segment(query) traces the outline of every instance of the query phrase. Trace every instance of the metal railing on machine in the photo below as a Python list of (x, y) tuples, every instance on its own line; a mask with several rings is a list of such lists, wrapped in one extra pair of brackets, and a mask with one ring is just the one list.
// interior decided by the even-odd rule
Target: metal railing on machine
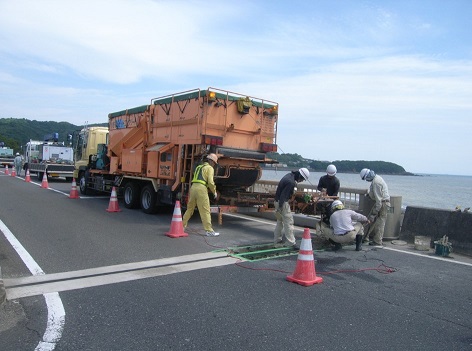
[[(355, 210), (360, 210), (360, 201), (361, 197), (368, 193), (366, 189), (345, 188), (341, 187), (338, 196), (341, 201), (343, 201), (345, 208), (349, 208)], [(253, 186), (249, 188), (251, 192), (261, 193), (271, 193), (275, 194), (278, 185), (278, 181), (258, 180)], [(307, 184), (298, 184), (297, 193), (305, 193), (314, 197), (318, 197), (322, 194), (317, 190), (317, 185)]]

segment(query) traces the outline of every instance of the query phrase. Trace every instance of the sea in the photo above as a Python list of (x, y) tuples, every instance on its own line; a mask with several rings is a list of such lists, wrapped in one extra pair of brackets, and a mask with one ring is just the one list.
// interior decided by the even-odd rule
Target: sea
[[(445, 175), (429, 174), (418, 174), (413, 176), (385, 175), (379, 174), (386, 182), (391, 196), (402, 196), (402, 208), (409, 206), (415, 206), (451, 210), (455, 210), (457, 206), (462, 210), (468, 208), (472, 208), (472, 176)], [(370, 183), (362, 180), (358, 173), (338, 173), (337, 176), (340, 181), (342, 187), (360, 189), (369, 189)], [(274, 170), (264, 169), (262, 175), (261, 180), (267, 180), (278, 181), (290, 171), (284, 169), (280, 169)], [(317, 185), (320, 177), (327, 173), (321, 172), (310, 172), (309, 183)]]

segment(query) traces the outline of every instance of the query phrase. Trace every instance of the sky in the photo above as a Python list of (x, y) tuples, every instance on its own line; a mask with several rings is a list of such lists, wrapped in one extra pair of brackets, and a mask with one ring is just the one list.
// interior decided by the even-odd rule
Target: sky
[(413, 173), (472, 175), (472, 32), (470, 28), (471, 0), (290, 0), (229, 1), (135, 0), (0, 0), (0, 118), (22, 118), (41, 121), (66, 121), (77, 125), (108, 122), (108, 113), (147, 104), (154, 98), (193, 89), (213, 87), (280, 103), (277, 141), (279, 153), (296, 153), (306, 158), (325, 161), (346, 160), (393, 161)]

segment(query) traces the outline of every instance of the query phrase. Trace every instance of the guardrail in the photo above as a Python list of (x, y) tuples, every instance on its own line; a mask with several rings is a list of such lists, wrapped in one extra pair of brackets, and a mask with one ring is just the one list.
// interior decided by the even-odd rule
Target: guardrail
[[(347, 188), (341, 187), (338, 196), (341, 201), (343, 201), (345, 208), (351, 209), (364, 215), (368, 216), (374, 203), (368, 196), (364, 196), (369, 192), (365, 189)], [(400, 229), (403, 215), (402, 212), (402, 200), (401, 196), (390, 196), (390, 205), (385, 226), (384, 239), (395, 239), (399, 237)], [(254, 192), (259, 192), (275, 194), (278, 185), (278, 181), (274, 181), (258, 180), (253, 186), (249, 188), (249, 191)], [(319, 193), (317, 189), (317, 185), (299, 183), (297, 186), (297, 192), (304, 192), (310, 194), (315, 193)]]

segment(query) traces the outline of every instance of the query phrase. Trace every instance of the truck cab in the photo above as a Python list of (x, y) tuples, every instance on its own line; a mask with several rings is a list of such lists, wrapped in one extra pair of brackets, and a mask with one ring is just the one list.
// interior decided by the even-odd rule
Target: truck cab
[[(103, 154), (102, 150), (108, 143), (108, 127), (85, 127), (79, 131), (75, 132), (72, 139), (75, 163), (74, 178), (78, 180), (79, 186), (84, 194), (85, 192), (85, 174), (87, 169), (92, 161), (91, 158), (96, 157), (97, 154)], [(94, 165), (96, 168), (96, 161)]]

